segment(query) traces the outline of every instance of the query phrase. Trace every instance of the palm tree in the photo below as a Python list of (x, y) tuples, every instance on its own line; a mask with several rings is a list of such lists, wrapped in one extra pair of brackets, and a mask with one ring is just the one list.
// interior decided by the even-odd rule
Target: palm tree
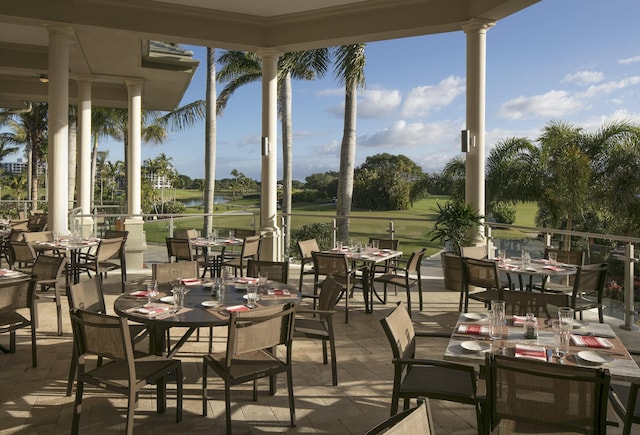
[(538, 172), (540, 157), (540, 150), (526, 138), (517, 138), (513, 137), (497, 143), (489, 153), (486, 166), (487, 203), (492, 204), (500, 202), (507, 202), (514, 203), (519, 202), (534, 201), (539, 198), (541, 176)]
[(216, 117), (216, 81), (215, 52), (215, 48), (207, 48), (206, 104), (205, 131), (205, 176), (204, 199), (204, 208), (205, 216), (203, 224), (204, 234), (212, 234), (213, 226), (213, 218), (212, 214), (214, 209), (213, 205), (215, 196), (215, 172), (216, 152), (217, 148), (216, 137), (217, 122)]
[[(289, 250), (290, 226), (291, 201), (292, 193), (292, 122), (291, 118), (292, 106), (291, 79), (312, 80), (325, 74), (329, 63), (329, 52), (327, 48), (286, 53), (278, 59), (278, 103), (282, 129), (283, 193), (282, 211), (285, 216), (285, 226), (284, 243), (286, 254)], [(246, 84), (262, 80), (261, 60), (254, 52), (228, 51), (220, 57), (222, 67), (218, 75), (219, 81), (228, 82), (219, 95), (217, 107), (219, 115), (224, 110), (230, 96), (240, 87)]]
[(31, 110), (7, 116), (0, 117), (0, 124), (8, 128), (8, 131), (1, 134), (0, 141), (4, 146), (16, 145), (25, 147), (25, 151), (28, 157), (29, 165), (29, 179), (31, 183), (31, 210), (37, 209), (38, 197), (38, 184), (39, 168), (47, 154), (48, 128), (48, 105), (45, 103), (33, 103)]
[(337, 232), (338, 240), (348, 241), (349, 237), (349, 219), (352, 203), (355, 162), (356, 140), (357, 98), (357, 90), (364, 86), (365, 44), (353, 44), (339, 47), (335, 50), (335, 73), (337, 80), (345, 86), (344, 128), (340, 156), (340, 165), (336, 213), (337, 217)]

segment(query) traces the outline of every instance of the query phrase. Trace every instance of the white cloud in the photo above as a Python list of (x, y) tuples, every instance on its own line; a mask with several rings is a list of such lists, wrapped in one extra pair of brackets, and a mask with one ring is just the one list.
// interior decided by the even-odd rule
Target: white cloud
[(605, 114), (591, 118), (582, 122), (574, 123), (578, 126), (589, 132), (594, 132), (606, 125), (607, 125), (613, 122), (627, 121), (637, 125), (640, 124), (640, 112), (631, 112), (626, 109), (619, 109), (609, 114)]
[(402, 111), (402, 116), (409, 118), (424, 117), (429, 116), (430, 112), (446, 106), (452, 103), (456, 97), (465, 93), (465, 79), (457, 76), (449, 76), (434, 86), (421, 86), (412, 89), (407, 96)]
[(358, 146), (370, 148), (384, 147), (391, 150), (396, 149), (411, 149), (420, 146), (425, 146), (451, 142), (455, 136), (459, 135), (460, 127), (458, 122), (451, 121), (447, 120), (433, 123), (408, 123), (404, 120), (400, 120), (395, 122), (388, 127), (372, 134), (364, 135), (358, 137)]
[(626, 65), (629, 64), (640, 62), (640, 56), (636, 56), (628, 58), (618, 60), (618, 63)]
[(612, 81), (598, 85), (594, 85), (589, 87), (583, 94), (580, 94), (581, 97), (590, 98), (602, 94), (606, 94), (622, 89), (640, 84), (640, 76), (633, 76), (617, 81)]
[(358, 106), (357, 111), (359, 118), (379, 118), (389, 114), (395, 110), (400, 104), (402, 99), (401, 94), (398, 90), (392, 90), (378, 89), (376, 90), (367, 90), (362, 97), (358, 99)]
[(322, 97), (333, 96), (344, 96), (345, 90), (344, 88), (327, 88), (318, 92), (317, 95)]
[(498, 112), (500, 117), (513, 120), (519, 120), (534, 117), (556, 118), (565, 116), (570, 113), (574, 112), (584, 105), (579, 100), (565, 91), (552, 90), (544, 94), (530, 97), (518, 97), (502, 104)]
[(582, 71), (566, 75), (562, 82), (572, 82), (576, 83), (580, 85), (584, 85), (593, 83), (597, 83), (603, 80), (604, 76), (603, 72), (595, 71)]

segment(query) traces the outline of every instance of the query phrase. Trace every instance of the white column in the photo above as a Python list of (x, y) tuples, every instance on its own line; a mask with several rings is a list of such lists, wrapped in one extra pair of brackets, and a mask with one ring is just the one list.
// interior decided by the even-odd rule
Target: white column
[[(92, 106), (91, 77), (82, 77), (77, 81), (78, 91), (78, 120), (77, 124), (79, 144), (78, 151), (77, 191), (78, 205), (81, 209), (82, 215), (88, 215), (91, 211), (91, 123)], [(84, 236), (92, 232), (93, 221), (92, 217), (84, 216), (82, 224)]]
[(48, 90), (48, 226), (50, 230), (63, 234), (68, 234), (68, 131), (69, 79), (69, 37), (72, 33), (69, 28), (61, 26), (48, 26), (49, 38), (49, 50), (48, 73), (49, 77)]
[[(128, 128), (127, 169), (128, 187), (128, 215), (141, 215), (141, 159), (142, 101), (142, 80), (126, 80), (129, 98), (128, 109), (129, 123)], [(129, 233), (126, 246), (126, 260), (128, 270), (135, 269), (143, 269), (143, 254), (146, 249), (146, 241), (143, 228), (144, 223), (141, 216), (129, 216), (125, 221), (125, 228)]]
[(467, 58), (466, 81), (467, 85), (466, 114), (467, 129), (470, 131), (470, 135), (475, 137), (475, 143), (466, 154), (466, 167), (465, 200), (476, 208), (481, 215), (485, 215), (485, 116), (486, 94), (486, 31), (493, 26), (494, 22), (474, 18), (462, 26), (467, 36)]
[(261, 184), (261, 232), (263, 239), (261, 246), (261, 258), (267, 260), (281, 260), (282, 242), (277, 220), (277, 99), (277, 70), (278, 52), (274, 49), (261, 49), (258, 53), (262, 61), (262, 140), (261, 147), (262, 161)]
[(141, 119), (142, 101), (142, 82), (139, 80), (126, 80), (129, 100), (128, 103), (128, 147), (127, 151), (128, 165), (128, 214), (141, 214)]

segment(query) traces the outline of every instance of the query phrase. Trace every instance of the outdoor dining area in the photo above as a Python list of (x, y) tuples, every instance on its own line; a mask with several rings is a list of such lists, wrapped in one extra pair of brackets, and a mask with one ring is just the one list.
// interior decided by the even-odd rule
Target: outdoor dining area
[[(499, 252), (496, 259), (462, 257), (464, 280), (459, 292), (445, 289), (439, 254), (426, 258), (424, 249), (405, 253), (395, 240), (381, 239), (337, 245), (322, 252), (313, 239), (299, 242), (300, 264), (259, 260), (261, 235), (227, 230), (204, 237), (194, 231), (175, 232), (165, 245), (149, 245), (143, 269), (128, 270), (122, 254), (126, 233), (105, 234), (104, 238), (62, 239), (45, 231), (6, 232), (7, 252), (0, 274), (0, 319), (1, 343), (9, 342), (0, 356), (1, 433), (157, 433), (160, 429), (174, 433), (222, 431), (229, 433), (293, 432), (298, 433), (376, 433), (385, 425), (407, 434), (416, 429), (438, 433), (538, 433), (542, 431), (596, 433), (631, 433), (639, 431), (632, 412), (625, 427), (626, 407), (633, 404), (640, 370), (631, 353), (640, 348), (637, 332), (624, 330), (595, 303), (584, 305), (588, 289), (604, 285), (597, 265), (571, 264), (565, 253), (548, 250), (543, 258), (527, 259), (525, 254)], [(56, 259), (51, 276), (43, 277), (41, 262)], [(32, 259), (19, 257), (20, 246), (31, 252)]]

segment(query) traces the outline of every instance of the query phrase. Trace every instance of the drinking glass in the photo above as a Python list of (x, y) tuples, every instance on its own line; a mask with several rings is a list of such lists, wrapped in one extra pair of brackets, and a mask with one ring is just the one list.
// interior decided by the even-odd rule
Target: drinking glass
[(257, 299), (257, 285), (255, 284), (248, 284), (247, 287), (246, 300), (247, 298), (247, 306), (250, 308), (255, 308), (257, 307), (256, 303)]
[(573, 320), (574, 316), (574, 310), (569, 307), (558, 307), (558, 318), (561, 327), (570, 332), (572, 329)]
[(490, 321), (490, 336), (491, 340), (498, 340), (502, 338), (502, 333), (503, 323), (499, 315), (500, 314), (492, 313)]
[(548, 257), (550, 264), (555, 266), (557, 263), (557, 252), (549, 252), (548, 255)]
[(259, 272), (258, 275), (258, 286), (262, 289), (264, 289), (266, 287), (268, 280), (268, 273), (266, 272)]
[(505, 259), (505, 251), (499, 249), (497, 252), (497, 257), (499, 264), (503, 264)]
[(491, 303), (491, 307), (492, 317), (493, 317), (500, 321), (503, 325), (506, 324), (505, 313), (505, 301), (501, 300), (492, 300)]
[(521, 257), (522, 267), (525, 268), (525, 269), (530, 267), (531, 265), (531, 258), (530, 254), (527, 250), (523, 250), (521, 253)]
[(377, 252), (379, 249), (379, 240), (375, 239), (373, 239), (372, 242), (372, 247), (374, 252)]
[(337, 240), (336, 243), (336, 248), (338, 251), (342, 250), (343, 244), (344, 243), (340, 240)]
[(180, 285), (175, 287), (172, 290), (173, 296), (174, 308), (179, 309), (183, 308), (184, 306), (185, 292), (186, 294), (185, 287)]
[(560, 320), (554, 319), (552, 322), (552, 326), (554, 337), (554, 349), (556, 357), (562, 358), (568, 354), (569, 352), (570, 332), (564, 328), (563, 328)]
[(229, 267), (222, 267), (221, 274), (222, 279), (225, 283), (226, 282), (230, 279), (231, 273), (231, 272)]
[(147, 295), (148, 299), (148, 303), (151, 303), (158, 295), (158, 286), (157, 281), (152, 281), (154, 282), (147, 282), (146, 287)]
[(222, 294), (222, 278), (218, 277), (217, 277), (213, 279), (213, 281), (211, 295), (214, 298), (221, 298)]

